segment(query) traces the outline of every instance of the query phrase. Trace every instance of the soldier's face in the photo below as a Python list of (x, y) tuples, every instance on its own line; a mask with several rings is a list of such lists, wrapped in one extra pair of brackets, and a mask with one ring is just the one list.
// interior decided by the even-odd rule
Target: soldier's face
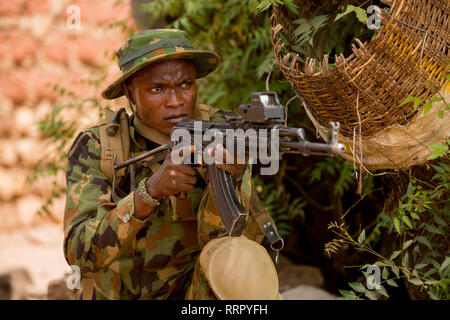
[(130, 98), (136, 106), (136, 115), (145, 123), (149, 126), (154, 128), (166, 135), (170, 135), (172, 127), (182, 119), (192, 118), (194, 107), (196, 103), (197, 96), (195, 80), (196, 80), (196, 71), (194, 63), (189, 60), (179, 59), (159, 62), (151, 65), (136, 73), (128, 84)]

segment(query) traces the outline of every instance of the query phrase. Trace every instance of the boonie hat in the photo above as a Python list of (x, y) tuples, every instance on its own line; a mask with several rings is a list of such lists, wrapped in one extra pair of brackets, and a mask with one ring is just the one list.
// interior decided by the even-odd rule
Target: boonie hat
[(185, 31), (176, 29), (151, 29), (136, 34), (131, 38), (116, 52), (119, 67), (122, 72), (122, 76), (104, 90), (102, 96), (106, 99), (114, 99), (124, 95), (123, 85), (128, 78), (136, 72), (144, 68), (153, 63), (160, 61), (178, 59), (189, 59), (193, 61), (195, 65), (198, 79), (207, 75), (217, 68), (221, 60), (219, 55), (211, 51), (194, 50), (192, 44), (189, 40)]
[(277, 272), (272, 260), (264, 247), (257, 243), (243, 236), (235, 237), (227, 236), (213, 239), (206, 244), (202, 250), (200, 256), (200, 263), (201, 269), (210, 287), (218, 299), (223, 300), (281, 300), (282, 297), (279, 292), (279, 282)]

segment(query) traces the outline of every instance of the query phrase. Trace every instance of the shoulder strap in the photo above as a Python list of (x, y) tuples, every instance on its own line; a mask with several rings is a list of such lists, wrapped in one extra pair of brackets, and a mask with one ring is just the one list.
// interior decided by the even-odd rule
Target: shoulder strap
[[(109, 181), (113, 181), (114, 167), (114, 156), (116, 156), (116, 162), (123, 162), (129, 158), (130, 141), (129, 128), (129, 122), (128, 115), (123, 107), (115, 113), (107, 107), (105, 110), (105, 118), (99, 123), (101, 149), (100, 166), (101, 171), (105, 174)], [(117, 172), (117, 177), (119, 181), (125, 174), (125, 167)]]

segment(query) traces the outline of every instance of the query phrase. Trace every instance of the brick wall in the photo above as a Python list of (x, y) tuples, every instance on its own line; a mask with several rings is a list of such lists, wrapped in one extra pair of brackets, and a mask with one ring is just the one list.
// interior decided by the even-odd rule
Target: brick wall
[[(52, 88), (54, 84), (67, 88), (80, 97), (100, 97), (102, 89), (121, 72), (111, 58), (114, 52), (126, 40), (126, 35), (121, 28), (113, 25), (120, 21), (129, 27), (134, 27), (131, 17), (130, 0), (0, 0), (0, 183), (0, 231), (24, 227), (30, 227), (48, 220), (60, 223), (63, 215), (64, 199), (57, 200), (50, 211), (50, 216), (40, 217), (35, 214), (52, 190), (52, 180), (44, 179), (30, 186), (25, 183), (38, 159), (52, 150), (45, 143), (35, 125), (52, 107), (60, 98)], [(80, 30), (68, 28), (73, 20), (73, 12), (66, 12), (70, 5), (75, 5), (80, 9)], [(101, 73), (106, 73), (106, 80), (97, 88), (82, 81)], [(114, 101), (112, 107), (123, 104), (123, 100)], [(61, 176), (57, 180), (63, 184), (65, 178)]]

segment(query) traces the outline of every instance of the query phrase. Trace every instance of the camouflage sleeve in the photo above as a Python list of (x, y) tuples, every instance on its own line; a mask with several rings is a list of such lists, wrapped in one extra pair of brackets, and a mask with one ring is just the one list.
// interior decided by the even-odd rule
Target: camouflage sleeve
[(79, 134), (76, 139), (69, 154), (68, 168), (66, 174), (67, 190), (64, 220), (64, 252), (67, 263), (79, 266), (83, 277), (88, 277), (111, 264), (120, 256), (121, 252), (145, 224), (147, 220), (140, 220), (134, 217), (134, 193), (131, 193), (116, 204), (111, 204), (111, 186), (106, 177), (100, 170), (100, 158), (101, 150), (98, 132), (98, 128), (94, 128)]

